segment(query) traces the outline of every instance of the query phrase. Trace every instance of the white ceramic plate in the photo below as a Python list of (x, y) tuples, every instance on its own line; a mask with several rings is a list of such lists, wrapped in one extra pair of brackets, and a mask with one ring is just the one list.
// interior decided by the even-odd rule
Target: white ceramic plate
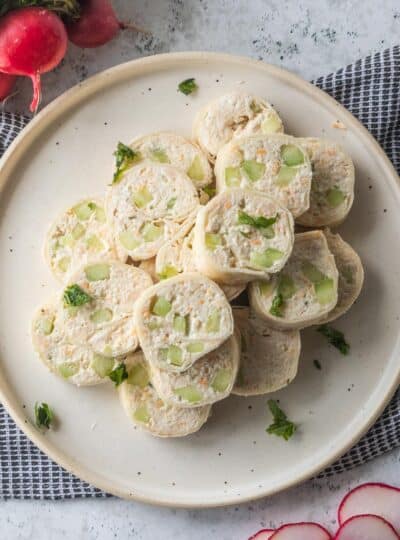
[[(400, 256), (398, 250), (400, 222), (399, 183), (392, 166), (371, 136), (351, 115), (323, 93), (289, 73), (263, 63), (225, 55), (205, 53), (182, 53), (145, 58), (108, 70), (72, 89), (43, 110), (9, 149), (1, 164), (0, 231), (0, 310), (1, 400), (17, 423), (40, 448), (68, 470), (100, 488), (120, 496), (159, 504), (194, 507), (235, 503), (277, 492), (316, 474), (354, 444), (379, 415), (399, 383)], [(340, 232), (359, 251), (366, 267), (366, 281), (360, 299), (350, 312), (337, 323), (351, 345), (351, 354), (343, 357), (312, 329), (303, 333), (303, 349), (299, 376), (288, 388), (276, 394), (288, 416), (300, 425), (298, 434), (288, 442), (264, 432), (270, 421), (265, 396), (249, 399), (232, 397), (215, 406), (212, 418), (198, 434), (184, 439), (160, 440), (136, 430), (122, 411), (112, 384), (80, 390), (50, 374), (34, 355), (29, 336), (30, 319), (36, 306), (46, 300), (58, 287), (42, 260), (42, 243), (49, 223), (67, 206), (84, 197), (102, 193), (111, 176), (114, 149), (118, 140), (127, 141), (146, 132), (170, 129), (189, 136), (194, 113), (207, 101), (234, 88), (247, 89), (270, 100), (282, 115), (288, 134), (325, 136), (342, 143), (355, 161), (357, 176), (355, 206)], [(59, 418), (59, 429), (42, 434), (33, 425), (34, 401), (49, 402)], [(200, 90), (188, 98), (177, 91), (178, 82), (195, 76)], [(331, 125), (338, 119), (348, 128), (340, 131)], [(314, 368), (313, 359), (320, 359), (322, 372)]]

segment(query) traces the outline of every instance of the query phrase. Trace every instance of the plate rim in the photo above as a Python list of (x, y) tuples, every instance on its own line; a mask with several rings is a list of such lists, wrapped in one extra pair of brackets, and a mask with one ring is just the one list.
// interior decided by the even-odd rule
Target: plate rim
[[(12, 142), (0, 160), (0, 199), (9, 181), (9, 173), (29, 146), (33, 138), (40, 135), (47, 127), (76, 103), (88, 98), (100, 89), (125, 78), (139, 76), (158, 64), (158, 68), (166, 69), (168, 64), (215, 61), (251, 67), (283, 81), (314, 99), (317, 103), (325, 105), (329, 110), (336, 108), (346, 120), (346, 127), (350, 127), (360, 134), (371, 149), (387, 174), (400, 189), (400, 179), (393, 165), (379, 144), (367, 128), (342, 105), (324, 91), (297, 75), (283, 68), (244, 56), (202, 51), (186, 51), (154, 55), (132, 60), (104, 70), (67, 90), (59, 96), (38, 113)], [(398, 372), (374, 406), (370, 405), (368, 414), (364, 422), (340, 448), (336, 448), (325, 459), (292, 478), (245, 496), (232, 494), (220, 500), (189, 502), (184, 502), (180, 499), (168, 501), (155, 495), (149, 495), (122, 490), (96, 472), (81, 466), (73, 459), (54, 447), (30, 422), (26, 423), (13, 395), (8, 391), (6, 379), (0, 365), (0, 401), (19, 428), (34, 444), (52, 460), (73, 475), (107, 493), (121, 498), (165, 507), (186, 508), (209, 508), (226, 506), (248, 502), (278, 493), (304, 482), (317, 474), (338, 459), (354, 446), (377, 420), (396, 391), (400, 383), (400, 363)]]

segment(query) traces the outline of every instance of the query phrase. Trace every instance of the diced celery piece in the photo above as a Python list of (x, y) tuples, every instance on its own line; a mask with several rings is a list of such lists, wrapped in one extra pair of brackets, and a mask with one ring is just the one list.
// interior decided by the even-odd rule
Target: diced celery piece
[(204, 178), (204, 173), (200, 157), (196, 155), (187, 171), (187, 175), (195, 182), (199, 182), (203, 180)]
[(292, 144), (286, 144), (281, 147), (281, 157), (282, 161), (286, 166), (291, 167), (298, 166), (304, 163), (304, 155), (300, 148)]
[(188, 333), (189, 327), (189, 317), (187, 316), (181, 316), (177, 314), (174, 317), (173, 322), (173, 326), (174, 330), (185, 335), (189, 334)]
[(186, 350), (190, 353), (199, 353), (203, 352), (204, 348), (204, 343), (200, 342), (195, 342), (191, 343), (186, 346)]
[(71, 260), (69, 256), (68, 258), (67, 256), (60, 259), (60, 261), (58, 263), (58, 268), (61, 270), (59, 271), (65, 272), (67, 271)]
[(334, 284), (334, 280), (325, 276), (322, 280), (314, 284), (314, 288), (318, 301), (321, 305), (325, 305), (331, 303), (335, 297)]
[(127, 382), (132, 385), (137, 386), (141, 388), (145, 388), (150, 381), (149, 374), (145, 364), (140, 362), (141, 363), (134, 364), (130, 370), (128, 375)]
[(328, 203), (330, 207), (335, 208), (337, 207), (344, 202), (345, 198), (345, 197), (344, 193), (339, 189), (337, 188), (333, 188), (328, 191), (326, 196)]
[(104, 349), (103, 350), (103, 355), (110, 357), (112, 356), (112, 347), (111, 349), (110, 345), (106, 345)]
[(136, 238), (132, 232), (128, 231), (124, 231), (119, 234), (119, 240), (123, 247), (131, 251), (135, 249), (139, 246), (141, 242)]
[(68, 247), (72, 248), (75, 245), (76, 241), (72, 234), (67, 234), (59, 238), (59, 243), (64, 247)]
[(89, 281), (98, 281), (110, 278), (110, 265), (103, 263), (95, 264), (85, 267), (85, 275)]
[(229, 386), (231, 382), (232, 376), (232, 371), (229, 369), (219, 369), (211, 382), (212, 389), (216, 392), (225, 392)]
[(62, 362), (58, 367), (58, 371), (62, 377), (67, 379), (68, 378), (76, 374), (79, 370), (79, 366), (77, 363), (69, 362)]
[(94, 323), (96, 324), (100, 324), (104, 322), (108, 322), (112, 320), (113, 314), (113, 313), (110, 309), (104, 308), (106, 309), (100, 309), (96, 311), (90, 316), (90, 320)]
[(65, 308), (67, 312), (68, 316), (68, 318), (73, 318), (77, 315), (79, 308), (80, 307), (74, 306), (69, 306)]
[(168, 348), (161, 348), (163, 349), (159, 349), (159, 353), (160, 357), (163, 361), (167, 361), (168, 357)]
[(170, 163), (170, 160), (165, 152), (166, 151), (160, 148), (156, 148), (158, 149), (153, 149), (151, 152), (151, 159), (158, 162), (163, 163)]
[(79, 220), (84, 221), (88, 220), (92, 214), (95, 208), (94, 207), (94, 203), (88, 202), (84, 202), (74, 207), (73, 210), (76, 216)]
[(50, 335), (52, 332), (54, 328), (54, 317), (50, 318), (44, 317), (46, 318), (41, 318), (37, 321), (36, 326), (36, 330), (45, 335)]
[(275, 232), (273, 224), (268, 227), (260, 229), (260, 231), (265, 238), (271, 239), (275, 237)]
[(175, 345), (170, 345), (168, 348), (168, 354), (167, 358), (171, 364), (177, 366), (181, 366), (183, 362), (182, 361), (182, 352), (181, 348)]
[(85, 228), (81, 223), (77, 223), (74, 227), (72, 231), (72, 237), (76, 240), (80, 238), (85, 232)]
[(113, 368), (115, 363), (114, 358), (104, 356), (99, 354), (95, 354), (92, 360), (91, 365), (92, 369), (94, 370), (96, 374), (103, 378), (109, 375)]
[(146, 243), (147, 242), (153, 242), (157, 240), (162, 236), (163, 232), (163, 227), (161, 226), (155, 225), (149, 222), (144, 225), (141, 233)]
[(103, 208), (96, 205), (95, 212), (95, 216), (96, 220), (102, 223), (106, 222), (106, 216), (105, 212)]
[(313, 283), (315, 283), (319, 282), (325, 278), (326, 276), (314, 265), (310, 262), (305, 260), (302, 264), (302, 271), (306, 278)]
[(196, 403), (200, 401), (203, 397), (203, 396), (199, 389), (194, 386), (188, 386), (184, 387), (178, 388), (174, 390), (174, 394), (180, 397), (181, 399), (190, 403)]
[(148, 190), (146, 186), (143, 187), (137, 191), (133, 192), (132, 196), (132, 200), (135, 205), (139, 208), (143, 208), (143, 207), (147, 206), (147, 204), (153, 200), (153, 196), (151, 194)]
[(254, 160), (246, 160), (241, 164), (242, 169), (250, 181), (256, 181), (262, 178), (265, 172), (265, 164)]
[(259, 267), (263, 267), (268, 268), (272, 266), (276, 262), (280, 260), (284, 256), (283, 252), (274, 248), (268, 248), (262, 252), (252, 252), (250, 255), (250, 264)]
[(259, 290), (261, 295), (265, 296), (269, 296), (272, 292), (274, 289), (274, 283), (273, 281), (269, 281), (267, 282), (261, 281), (263, 282), (259, 282)]
[(296, 175), (297, 174), (297, 170), (295, 168), (284, 165), (281, 165), (281, 167), (277, 176), (276, 182), (280, 187), (284, 187), (289, 185)]
[(295, 284), (293, 280), (290, 276), (283, 274), (282, 274), (279, 279), (279, 283), (277, 293), (281, 295), (284, 301), (292, 297), (296, 291), (296, 289)]
[(133, 417), (136, 421), (147, 424), (150, 420), (150, 415), (148, 411), (146, 406), (143, 405), (139, 407), (134, 411)]
[(154, 321), (148, 321), (150, 322), (146, 323), (147, 328), (152, 331), (153, 330), (155, 330), (161, 328), (162, 325), (158, 322)]
[(213, 233), (205, 233), (205, 243), (207, 248), (213, 251), (215, 250), (218, 245), (222, 245), (222, 235)]
[(277, 116), (273, 115), (271, 115), (262, 122), (261, 127), (262, 133), (265, 134), (274, 133), (279, 131), (282, 125), (280, 120)]
[(174, 198), (169, 199), (167, 203), (167, 209), (170, 210), (174, 207), (177, 199), (177, 197), (172, 197)]
[(225, 170), (225, 182), (228, 187), (239, 187), (240, 185), (240, 179), (241, 175), (239, 167), (227, 167)]
[(174, 266), (170, 265), (166, 265), (162, 270), (158, 275), (158, 276), (160, 280), (167, 279), (173, 277), (179, 273), (177, 269)]
[(164, 297), (161, 296), (157, 297), (152, 307), (152, 313), (159, 316), (164, 317), (168, 314), (172, 307), (171, 303)]
[(95, 252), (99, 252), (104, 249), (104, 245), (101, 241), (96, 235), (92, 235), (86, 240), (86, 244), (89, 249), (95, 251)]
[(219, 310), (215, 309), (211, 313), (208, 317), (206, 323), (206, 330), (209, 334), (210, 333), (218, 332), (220, 329), (221, 315)]

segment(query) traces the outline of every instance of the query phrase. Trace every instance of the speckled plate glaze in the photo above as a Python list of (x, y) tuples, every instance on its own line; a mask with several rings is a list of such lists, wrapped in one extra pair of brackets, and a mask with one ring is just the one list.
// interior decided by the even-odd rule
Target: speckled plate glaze
[[(380, 414), (399, 383), (400, 256), (398, 252), (400, 191), (398, 177), (377, 143), (351, 115), (321, 91), (284, 70), (248, 59), (209, 53), (180, 53), (140, 59), (108, 70), (70, 90), (41, 112), (7, 151), (0, 168), (0, 351), (1, 361), (0, 384), (1, 400), (17, 423), (40, 448), (69, 471), (104, 490), (119, 496), (169, 506), (201, 507), (237, 503), (277, 492), (313, 476), (352, 446)], [(189, 136), (194, 113), (209, 100), (234, 88), (246, 89), (270, 100), (282, 115), (287, 132), (299, 136), (326, 136), (342, 144), (354, 160), (357, 172), (355, 205), (339, 233), (356, 248), (365, 263), (366, 283), (357, 304), (337, 324), (351, 344), (351, 354), (345, 358), (312, 329), (303, 332), (303, 347), (299, 375), (289, 387), (273, 395), (300, 429), (289, 443), (264, 432), (270, 420), (265, 397), (252, 398), (231, 397), (213, 407), (213, 416), (198, 434), (179, 440), (158, 440), (134, 428), (122, 410), (112, 385), (79, 389), (53, 376), (36, 358), (29, 339), (30, 318), (36, 306), (49, 298), (57, 287), (42, 258), (42, 245), (48, 225), (62, 210), (85, 196), (101, 195), (110, 180), (113, 160), (112, 154), (118, 140), (127, 141), (151, 131), (170, 130)], [(49, 402), (59, 418), (58, 428), (42, 435), (33, 425), (33, 408), (36, 400)], [(177, 91), (177, 84), (187, 77), (196, 77), (200, 91), (187, 97)], [(348, 129), (335, 129), (332, 124), (339, 119)], [(322, 371), (315, 369), (313, 359), (321, 361)]]

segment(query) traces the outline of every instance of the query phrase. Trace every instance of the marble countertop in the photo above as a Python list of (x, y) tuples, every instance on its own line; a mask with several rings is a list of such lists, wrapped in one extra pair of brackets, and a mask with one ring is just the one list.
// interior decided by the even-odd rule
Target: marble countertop
[[(376, 0), (251, 0), (140, 0), (115, 0), (114, 4), (122, 20), (131, 19), (152, 32), (151, 37), (140, 36), (130, 31), (124, 31), (111, 43), (99, 49), (84, 51), (71, 46), (62, 66), (43, 77), (43, 104), (47, 103), (66, 89), (89, 76), (108, 67), (144, 55), (186, 50), (210, 50), (250, 56), (283, 66), (309, 79), (328, 73), (369, 53), (391, 46), (397, 42), (400, 29), (400, 8), (398, 0), (381, 0), (378, 11)], [(325, 480), (313, 480), (279, 495), (241, 506), (207, 510), (178, 510), (152, 507), (116, 499), (49, 502), (37, 501), (4, 501), (0, 503), (0, 527), (3, 537), (11, 539), (28, 539), (105, 540), (110, 538), (152, 540), (156, 538), (179, 540), (245, 540), (260, 527), (280, 525), (284, 521), (319, 520), (334, 531), (337, 504), (348, 489), (364, 481), (400, 481), (400, 450), (388, 454), (350, 472)], [(29, 80), (25, 80), (18, 84), (19, 93), (7, 105), (8, 110), (26, 111), (31, 92)]]

